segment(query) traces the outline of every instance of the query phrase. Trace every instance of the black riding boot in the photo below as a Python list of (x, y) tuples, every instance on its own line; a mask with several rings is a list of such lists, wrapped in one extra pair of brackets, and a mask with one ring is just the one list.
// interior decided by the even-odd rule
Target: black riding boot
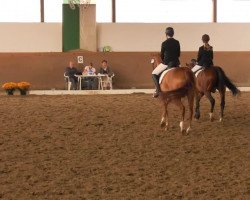
[(152, 74), (152, 78), (154, 82), (156, 89), (156, 90), (153, 95), (154, 98), (156, 98), (160, 95), (159, 94), (161, 91), (159, 83), (159, 76), (154, 74)]

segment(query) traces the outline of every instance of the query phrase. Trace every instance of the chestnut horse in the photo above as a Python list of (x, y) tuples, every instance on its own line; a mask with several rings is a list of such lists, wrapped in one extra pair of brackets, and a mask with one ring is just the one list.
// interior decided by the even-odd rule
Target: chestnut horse
[[(159, 97), (163, 104), (163, 112), (160, 125), (163, 129), (165, 126), (165, 130), (168, 130), (169, 126), (168, 117), (168, 107), (169, 103), (173, 103), (179, 107), (182, 113), (181, 118), (180, 125), (180, 129), (182, 133), (186, 132), (187, 134), (190, 130), (193, 113), (193, 108), (195, 92), (195, 78), (193, 72), (189, 68), (185, 67), (176, 67), (165, 74), (160, 85), (161, 91)], [(188, 100), (189, 114), (187, 129), (185, 130), (184, 126), (185, 112), (185, 107), (182, 102), (182, 97), (187, 97)], [(162, 63), (161, 57), (158, 53), (157, 55), (153, 55), (151, 62), (154, 69), (154, 63), (157, 66)]]
[[(221, 103), (220, 104), (221, 109), (220, 116), (220, 120), (218, 121), (222, 121), (224, 115), (225, 101), (225, 95), (226, 87), (231, 91), (234, 96), (235, 96), (240, 93), (240, 92), (234, 84), (230, 80), (226, 75), (222, 68), (217, 66), (211, 66), (213, 67), (203, 68), (197, 76), (196, 79), (196, 84), (197, 92), (196, 97), (195, 118), (198, 119), (200, 118), (200, 102), (201, 98), (205, 95), (209, 100), (211, 105), (209, 116), (210, 117), (210, 121), (214, 121), (213, 115), (215, 103), (215, 100), (211, 94), (211, 93), (215, 93), (216, 89), (219, 91)], [(198, 66), (193, 62), (189, 63), (185, 65), (191, 69), (195, 67), (193, 66)]]

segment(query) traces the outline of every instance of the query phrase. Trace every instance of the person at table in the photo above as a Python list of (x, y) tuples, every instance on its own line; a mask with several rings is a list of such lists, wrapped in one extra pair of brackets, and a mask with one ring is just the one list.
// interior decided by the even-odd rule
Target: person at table
[(106, 77), (102, 77), (103, 85), (103, 89), (108, 89), (106, 88), (110, 87), (110, 84), (112, 77), (114, 74), (110, 66), (108, 66), (108, 64), (107, 60), (103, 60), (101, 64), (100, 71), (99, 69), (99, 74), (107, 75)]
[(96, 70), (93, 66), (93, 63), (90, 63), (89, 65), (84, 68), (83, 75), (95, 75), (96, 74)]
[[(98, 81), (97, 77), (85, 77), (84, 80), (87, 84), (87, 89), (91, 90), (93, 89), (97, 89), (97, 85)], [(82, 74), (85, 75), (96, 75), (96, 70), (93, 66), (93, 63), (90, 63), (89, 65), (85, 67)]]
[(73, 84), (72, 85), (73, 90), (76, 90), (77, 89), (77, 85), (78, 79), (75, 75), (79, 74), (79, 72), (75, 66), (74, 68), (74, 62), (72, 61), (70, 61), (69, 64), (68, 68), (67, 66), (65, 70), (65, 75), (69, 77), (69, 81)]
[(107, 60), (103, 60), (101, 64), (101, 66), (99, 72), (101, 74), (105, 74), (109, 76), (110, 77), (114, 74), (112, 70), (108, 65), (108, 64)]

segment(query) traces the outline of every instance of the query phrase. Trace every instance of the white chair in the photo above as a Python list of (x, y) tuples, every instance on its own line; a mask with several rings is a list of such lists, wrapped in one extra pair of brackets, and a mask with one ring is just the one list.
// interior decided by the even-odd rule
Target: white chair
[(99, 89), (103, 89), (102, 90), (105, 88), (106, 89), (109, 87), (111, 91), (113, 88), (113, 77), (115, 76), (114, 74), (111, 76), (105, 76), (101, 77), (100, 81), (99, 82)]
[(64, 78), (66, 83), (66, 86), (67, 90), (71, 90), (72, 83), (71, 83), (68, 75), (67, 77), (65, 72), (64, 74)]

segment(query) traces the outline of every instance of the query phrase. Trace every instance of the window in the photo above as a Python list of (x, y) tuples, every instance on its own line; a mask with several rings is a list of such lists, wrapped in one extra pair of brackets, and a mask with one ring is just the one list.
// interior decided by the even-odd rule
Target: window
[(171, 22), (212, 22), (213, 4), (212, 0), (125, 0), (117, 0), (116, 5), (116, 22), (135, 22), (142, 23), (140, 22), (151, 23), (155, 23), (160, 22), (158, 23)]
[(10, 0), (12, 1), (4, 0), (1, 1), (0, 12), (0, 22), (40, 22), (40, 0)]
[(99, 22), (112, 22), (112, 0), (96, 0), (96, 21)]
[(62, 22), (62, 7), (63, 1), (61, 0), (44, 0), (44, 21), (47, 22)]
[(217, 21), (220, 22), (250, 22), (250, 0), (218, 0), (217, 3)]

